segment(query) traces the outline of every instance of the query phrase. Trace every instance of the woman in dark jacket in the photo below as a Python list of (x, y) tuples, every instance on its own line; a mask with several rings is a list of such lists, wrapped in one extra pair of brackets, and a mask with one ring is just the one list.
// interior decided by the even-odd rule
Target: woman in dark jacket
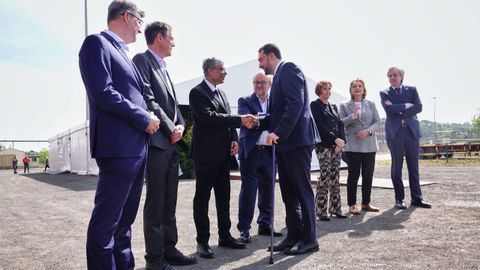
[(345, 144), (344, 126), (339, 116), (337, 108), (335, 105), (328, 102), (331, 95), (331, 90), (332, 84), (327, 81), (321, 81), (316, 84), (315, 92), (319, 98), (310, 104), (312, 114), (319, 132), (322, 141), (316, 145), (316, 152), (320, 167), (320, 177), (317, 183), (315, 200), (316, 202), (316, 213), (321, 221), (329, 221), (330, 219), (327, 214), (327, 202), (329, 198), (328, 210), (330, 216), (334, 215), (338, 218), (347, 218), (342, 214), (341, 205), (339, 175), (341, 154)]

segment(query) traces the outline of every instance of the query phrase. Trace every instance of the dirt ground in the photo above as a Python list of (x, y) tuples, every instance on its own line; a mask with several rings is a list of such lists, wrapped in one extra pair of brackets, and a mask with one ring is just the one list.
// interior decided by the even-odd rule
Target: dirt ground
[[(334, 219), (329, 222), (317, 222), (317, 230), (320, 252), (300, 256), (287, 256), (282, 253), (275, 253), (273, 266), (268, 264), (269, 254), (265, 249), (270, 243), (269, 237), (256, 235), (256, 224), (252, 228), (253, 242), (244, 250), (234, 250), (218, 247), (215, 207), (212, 200), (210, 208), (211, 230), (212, 236), (210, 242), (216, 256), (211, 260), (200, 258), (198, 264), (177, 269), (472, 269), (480, 269), (480, 166), (427, 167), (421, 166), (421, 180), (437, 182), (435, 184), (421, 187), (425, 198), (435, 206), (431, 209), (409, 208), (403, 211), (394, 209), (394, 194), (392, 189), (374, 188), (372, 192), (372, 204), (381, 208), (380, 213), (364, 213), (344, 219)], [(49, 175), (35, 168), (32, 173), (15, 175), (9, 170), (0, 170), (0, 269), (86, 269), (85, 248), (86, 228), (92, 208), (97, 177), (91, 176), (82, 176), (70, 174)], [(178, 248), (187, 254), (195, 254), (195, 229), (193, 224), (192, 203), (194, 192), (194, 180), (181, 180), (179, 187), (179, 197), (177, 211), (179, 238)], [(136, 222), (133, 227), (133, 248), (136, 260), (136, 269), (144, 269), (144, 249), (142, 223), (143, 196)], [(232, 181), (231, 205), (232, 235), (239, 236), (236, 226), (240, 181)], [(284, 225), (285, 214), (277, 184), (276, 191), (276, 227), (286, 232)], [(376, 166), (375, 177), (388, 178), (390, 168), (386, 165)], [(346, 188), (342, 186), (343, 211), (347, 211), (346, 200)], [(410, 201), (407, 188), (407, 207)], [(362, 196), (359, 188), (358, 197)]]

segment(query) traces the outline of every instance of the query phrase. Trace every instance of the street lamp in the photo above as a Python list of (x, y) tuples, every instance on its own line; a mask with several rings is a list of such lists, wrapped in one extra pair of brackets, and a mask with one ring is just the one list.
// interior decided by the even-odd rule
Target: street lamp
[(434, 141), (435, 143), (437, 139), (436, 124), (436, 97), (433, 97), (433, 105), (434, 109), (433, 114), (433, 121), (434, 137)]

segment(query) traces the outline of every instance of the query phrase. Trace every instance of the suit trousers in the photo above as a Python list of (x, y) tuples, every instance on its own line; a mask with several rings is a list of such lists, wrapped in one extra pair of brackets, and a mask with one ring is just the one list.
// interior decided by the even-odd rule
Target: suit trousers
[(360, 172), (362, 176), (362, 184), (361, 188), (362, 192), (362, 205), (368, 205), (370, 202), (372, 183), (375, 164), (375, 160), (376, 152), (363, 153), (361, 152), (345, 152), (346, 159), (348, 166), (347, 189), (347, 201), (349, 206), (356, 205), (356, 200), (357, 188)]
[(320, 167), (320, 177), (317, 182), (315, 199), (316, 203), (316, 212), (317, 216), (327, 216), (327, 202), (328, 204), (328, 211), (330, 214), (341, 213), (341, 201), (340, 190), (339, 175), (341, 152), (335, 153), (334, 148), (327, 148), (319, 147), (316, 152)]
[(222, 161), (203, 162), (195, 159), (194, 164), (196, 175), (196, 188), (193, 203), (193, 213), (197, 234), (196, 239), (197, 243), (208, 243), (210, 235), (210, 223), (208, 215), (209, 203), (212, 187), (214, 191), (218, 224), (218, 231), (220, 239), (224, 239), (230, 236), (230, 231), (231, 225), (229, 208), (230, 206), (230, 184), (229, 167), (230, 159), (226, 158)]
[(131, 238), (132, 236), (131, 227), (136, 217), (141, 196), (145, 172), (146, 156), (135, 158), (96, 158), (99, 169), (99, 174), (97, 188), (94, 203), (94, 207), (87, 231), (87, 238), (86, 249), (88, 270), (96, 269), (100, 270), (111, 269), (133, 269), (135, 264), (133, 254), (131, 250)]
[(396, 200), (404, 200), (405, 195), (404, 192), (404, 187), (402, 179), (403, 157), (405, 156), (407, 165), (411, 198), (413, 200), (421, 200), (422, 196), (419, 179), (419, 139), (415, 138), (408, 127), (400, 127), (397, 133), (395, 140), (387, 140), (387, 144), (389, 148), (392, 160), (391, 169), (391, 177), (394, 188)]
[(241, 184), (241, 188), (239, 198), (238, 222), (237, 227), (240, 232), (250, 230), (253, 217), (258, 188), (258, 203), (259, 215), (257, 221), (260, 228), (270, 228), (271, 220), (271, 213), (272, 209), (271, 205), (273, 184), (272, 179), (272, 147), (266, 147), (261, 149), (254, 147), (249, 154), (247, 159), (240, 160)]
[(143, 214), (145, 243), (146, 253), (145, 257), (147, 261), (154, 261), (164, 257), (164, 254), (168, 254), (175, 246), (178, 240), (178, 235), (176, 221), (176, 209), (178, 185), (178, 177), (179, 155), (175, 145), (171, 145), (165, 150), (152, 146), (149, 147), (147, 166), (146, 185), (146, 197)]
[(288, 231), (287, 237), (298, 240), (302, 240), (306, 244), (312, 243), (316, 241), (316, 226), (314, 196), (310, 181), (310, 169), (313, 146), (305, 146), (290, 150), (278, 151), (276, 155), (277, 159), (278, 170), (280, 186), (283, 201), (285, 205), (286, 213), (286, 223)]

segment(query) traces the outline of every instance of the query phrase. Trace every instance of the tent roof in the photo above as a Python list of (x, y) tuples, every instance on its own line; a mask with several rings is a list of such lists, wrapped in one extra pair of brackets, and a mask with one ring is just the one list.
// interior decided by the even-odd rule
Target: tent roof
[[(258, 63), (256, 59), (253, 60), (227, 68), (227, 73), (224, 83), (219, 87), (225, 91), (229, 102), (232, 108), (232, 112), (236, 112), (237, 104), (239, 98), (249, 95), (253, 92), (252, 80), (255, 74), (263, 71), (258, 68)], [(179, 104), (184, 105), (188, 105), (188, 98), (190, 90), (203, 80), (203, 75), (174, 85), (175, 87), (176, 94)], [(316, 81), (306, 76), (307, 80), (307, 86), (309, 94), (309, 100), (312, 101), (316, 99), (315, 89)], [(347, 98), (332, 91), (330, 102), (337, 104), (347, 99)]]

